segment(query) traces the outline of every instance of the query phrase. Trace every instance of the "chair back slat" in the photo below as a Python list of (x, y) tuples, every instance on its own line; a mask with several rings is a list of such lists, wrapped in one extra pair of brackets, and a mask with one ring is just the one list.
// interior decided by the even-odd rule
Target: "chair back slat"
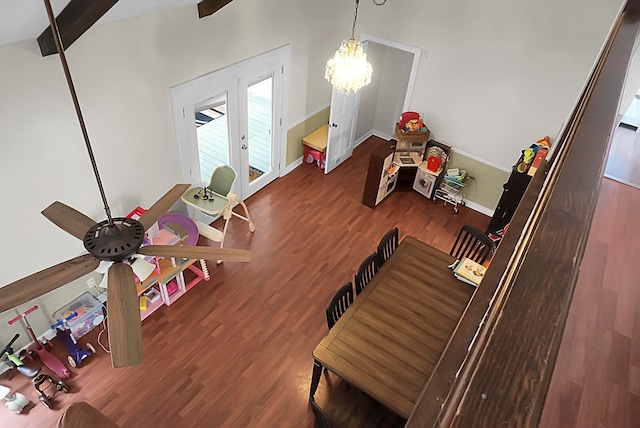
[(331, 329), (342, 315), (349, 307), (353, 302), (354, 298), (353, 289), (353, 285), (350, 281), (339, 289), (334, 296), (326, 309), (326, 314), (328, 329)]
[(385, 234), (382, 238), (377, 248), (378, 264), (379, 267), (382, 267), (395, 251), (398, 246), (398, 228), (396, 227)]
[(355, 287), (356, 295), (360, 294), (362, 291), (377, 272), (379, 268), (378, 265), (378, 257), (376, 252), (366, 257), (361, 264), (355, 276)]
[(473, 226), (468, 225), (464, 225), (460, 231), (454, 244), (449, 254), (457, 259), (461, 259), (465, 257), (469, 258), (481, 264), (482, 264), (492, 255), (495, 250), (495, 245), (489, 237)]

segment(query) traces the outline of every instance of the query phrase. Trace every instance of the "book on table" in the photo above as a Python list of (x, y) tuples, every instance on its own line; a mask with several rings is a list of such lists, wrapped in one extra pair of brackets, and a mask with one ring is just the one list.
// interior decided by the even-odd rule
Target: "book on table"
[(468, 258), (464, 258), (459, 261), (453, 271), (454, 275), (457, 279), (461, 280), (475, 286), (479, 285), (484, 277), (486, 271), (486, 267)]

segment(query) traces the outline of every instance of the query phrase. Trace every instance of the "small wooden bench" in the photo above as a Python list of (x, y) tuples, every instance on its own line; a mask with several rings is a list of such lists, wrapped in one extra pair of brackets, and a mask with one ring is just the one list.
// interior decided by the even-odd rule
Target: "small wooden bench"
[(319, 167), (324, 169), (326, 156), (326, 151), (328, 135), (328, 125), (327, 123), (302, 139), (302, 142), (305, 147), (304, 150), (304, 159), (306, 163), (312, 163), (315, 161)]

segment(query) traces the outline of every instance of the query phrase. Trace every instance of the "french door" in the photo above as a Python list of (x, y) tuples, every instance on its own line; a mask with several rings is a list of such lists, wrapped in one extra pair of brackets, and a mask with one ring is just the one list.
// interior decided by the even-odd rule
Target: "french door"
[(171, 94), (183, 179), (195, 185), (208, 184), (213, 170), (219, 165), (230, 164), (237, 172), (237, 178), (232, 190), (244, 200), (272, 181), (280, 175), (280, 159), (286, 148), (283, 113), (285, 100), (284, 89), (285, 72), (289, 54), (289, 47), (283, 47), (249, 59), (182, 84), (171, 89)]
[(330, 113), (326, 154), (325, 174), (327, 174), (351, 156), (354, 149), (354, 139), (357, 115), (359, 106), (360, 92), (352, 94), (343, 94), (333, 88)]

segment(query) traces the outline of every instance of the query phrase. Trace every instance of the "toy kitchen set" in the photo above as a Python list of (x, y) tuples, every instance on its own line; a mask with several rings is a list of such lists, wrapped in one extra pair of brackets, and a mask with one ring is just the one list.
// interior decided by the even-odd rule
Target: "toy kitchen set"
[(430, 133), (420, 117), (419, 113), (413, 112), (406, 112), (401, 115), (400, 121), (395, 125), (394, 140), (385, 141), (373, 150), (370, 158), (362, 203), (373, 209), (397, 188), (412, 189), (430, 199), (434, 198), (435, 191), (440, 185), (444, 176), (442, 172), (445, 168), (451, 151), (451, 147), (430, 139)]

